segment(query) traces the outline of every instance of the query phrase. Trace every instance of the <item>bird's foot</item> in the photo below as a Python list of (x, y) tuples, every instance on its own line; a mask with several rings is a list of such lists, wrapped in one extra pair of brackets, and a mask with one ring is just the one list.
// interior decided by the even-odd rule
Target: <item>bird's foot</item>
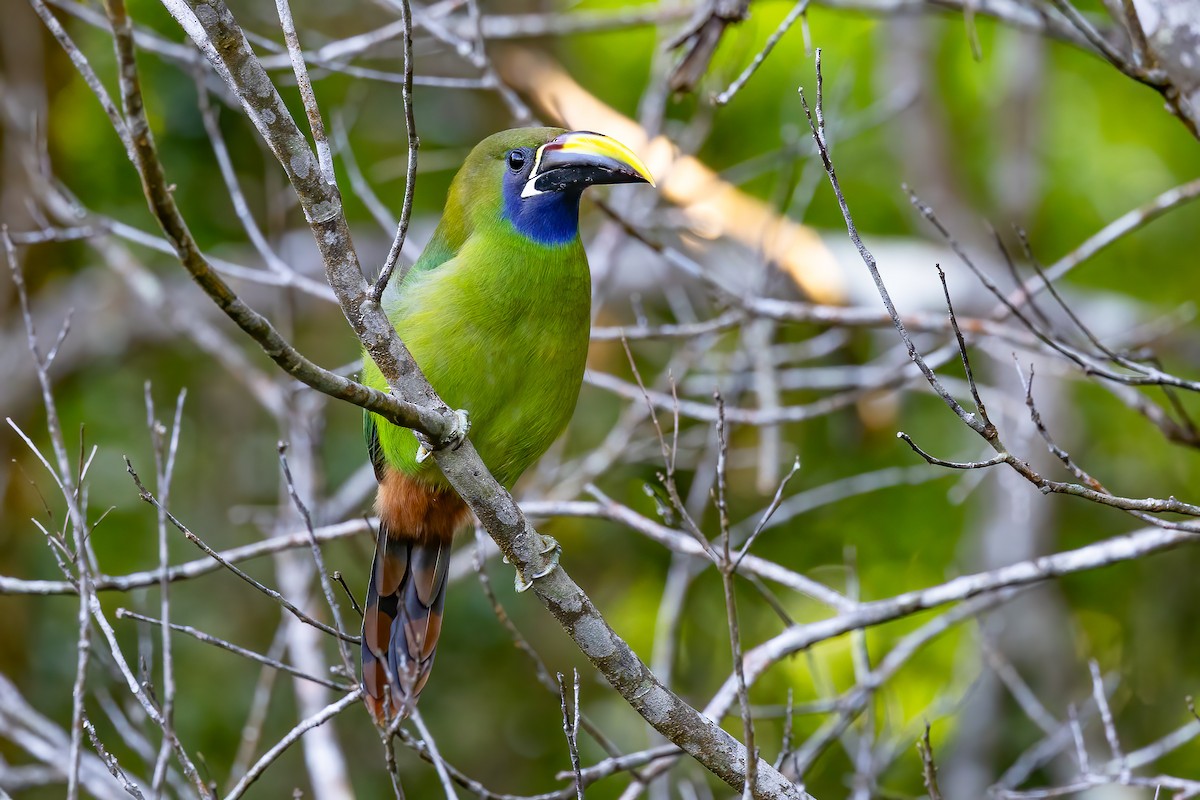
[(518, 567), (514, 582), (514, 588), (519, 594), (531, 589), (535, 580), (550, 574), (558, 566), (562, 549), (560, 544), (553, 537), (537, 534), (541, 540), (540, 554), (547, 556), (547, 565), (527, 579)]
[(419, 445), (416, 454), (415, 459), (418, 464), (422, 463), (430, 457), (434, 451), (449, 448), (457, 450), (465, 440), (471, 426), (468, 412), (462, 408), (453, 412), (455, 420), (450, 430), (442, 440), (435, 446), (431, 445), (422, 435), (417, 435)]
[(454, 409), (455, 423), (441, 444), (442, 447), (449, 447), (454, 450), (457, 450), (465, 440), (470, 430), (471, 426), (469, 414), (465, 409)]

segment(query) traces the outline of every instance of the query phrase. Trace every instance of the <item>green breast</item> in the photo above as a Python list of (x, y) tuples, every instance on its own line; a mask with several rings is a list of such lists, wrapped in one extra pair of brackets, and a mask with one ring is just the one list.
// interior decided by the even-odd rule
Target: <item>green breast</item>
[[(590, 327), (590, 278), (585, 255), (579, 240), (559, 247), (539, 247), (513, 237), (472, 237), (457, 256), (431, 269), (413, 268), (388, 308), (389, 317), (433, 387), (449, 406), (468, 410), (471, 420), (470, 438), (494, 476), (508, 488), (544, 452), (564, 429), (574, 410), (585, 366)], [(417, 441), (411, 432), (376, 418), (382, 454), (390, 465), (435, 484), (446, 483), (432, 460), (416, 464)], [(363, 378), (366, 384), (386, 391), (386, 383), (373, 362), (366, 358)]]

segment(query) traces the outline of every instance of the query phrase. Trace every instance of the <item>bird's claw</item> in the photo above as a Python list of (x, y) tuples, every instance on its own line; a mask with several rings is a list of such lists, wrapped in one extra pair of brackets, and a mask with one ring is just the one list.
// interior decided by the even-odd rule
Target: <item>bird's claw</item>
[(465, 440), (471, 426), (468, 412), (463, 409), (454, 410), (455, 421), (451, 428), (442, 441), (435, 447), (421, 436), (417, 436), (419, 445), (416, 452), (415, 459), (416, 463), (421, 464), (430, 457), (434, 451), (449, 448), (457, 450)]
[(454, 450), (457, 450), (465, 440), (470, 429), (471, 425), (469, 414), (465, 409), (454, 409), (455, 422), (448, 434), (441, 444), (442, 447), (449, 447)]
[(542, 546), (538, 552), (547, 556), (547, 565), (527, 579), (518, 568), (514, 581), (514, 588), (518, 593), (522, 593), (532, 588), (534, 581), (548, 575), (558, 567), (562, 549), (560, 544), (553, 537), (541, 536)]

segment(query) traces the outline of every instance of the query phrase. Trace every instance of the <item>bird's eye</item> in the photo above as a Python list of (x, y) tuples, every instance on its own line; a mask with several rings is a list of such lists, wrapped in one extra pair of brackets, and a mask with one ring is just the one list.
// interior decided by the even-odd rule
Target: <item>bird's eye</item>
[(512, 171), (517, 172), (521, 170), (525, 163), (526, 159), (526, 154), (521, 150), (515, 149), (508, 152), (507, 157), (508, 166)]

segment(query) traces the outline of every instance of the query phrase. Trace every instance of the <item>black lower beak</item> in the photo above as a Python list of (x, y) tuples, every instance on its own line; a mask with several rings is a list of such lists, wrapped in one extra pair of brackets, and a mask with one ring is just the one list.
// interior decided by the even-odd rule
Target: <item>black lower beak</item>
[(528, 194), (548, 192), (579, 191), (591, 185), (629, 183), (647, 183), (653, 185), (653, 180), (647, 168), (633, 151), (611, 137), (585, 131), (576, 131), (563, 134), (539, 149), (534, 171), (526, 190)]
[(591, 185), (634, 183), (648, 183), (645, 177), (626, 165), (614, 159), (589, 159), (589, 163), (565, 163), (560, 166), (552, 166), (545, 163), (548, 159), (544, 158), (542, 168), (534, 183), (535, 188), (540, 192), (552, 192), (573, 189), (581, 190)]

